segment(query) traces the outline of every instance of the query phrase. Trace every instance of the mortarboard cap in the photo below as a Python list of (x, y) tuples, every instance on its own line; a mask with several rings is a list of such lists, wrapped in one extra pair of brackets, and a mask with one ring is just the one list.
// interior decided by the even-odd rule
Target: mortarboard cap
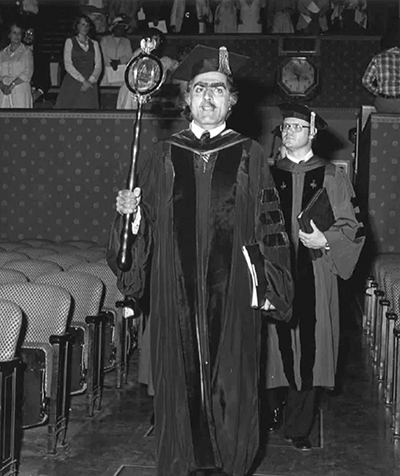
[(325, 120), (305, 105), (300, 104), (296, 103), (286, 103), (278, 105), (282, 114), (283, 118), (296, 118), (304, 120), (311, 123), (312, 119), (311, 118), (313, 112), (315, 115), (314, 123), (316, 130), (324, 130), (327, 128), (327, 124)]
[(201, 45), (197, 45), (181, 62), (173, 74), (174, 79), (185, 81), (189, 81), (199, 74), (214, 71), (218, 71), (229, 76), (235, 75), (240, 68), (243, 67), (246, 62), (249, 58), (246, 56), (233, 53), (229, 53), (225, 47), (221, 47), (218, 49)]

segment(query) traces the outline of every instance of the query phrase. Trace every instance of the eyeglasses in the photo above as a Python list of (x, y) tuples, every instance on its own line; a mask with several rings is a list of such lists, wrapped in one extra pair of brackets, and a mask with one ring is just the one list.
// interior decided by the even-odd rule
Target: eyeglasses
[(296, 133), (300, 133), (304, 128), (310, 128), (310, 126), (306, 126), (298, 123), (285, 123), (280, 125), (280, 131), (283, 132), (287, 132), (291, 129), (292, 131)]

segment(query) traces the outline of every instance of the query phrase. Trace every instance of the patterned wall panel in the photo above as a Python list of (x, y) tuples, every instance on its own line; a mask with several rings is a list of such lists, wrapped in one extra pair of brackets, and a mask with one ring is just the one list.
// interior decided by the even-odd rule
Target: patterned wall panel
[[(131, 148), (135, 115), (130, 113), (107, 114), (39, 113), (28, 112), (12, 113), (0, 113), (1, 228), (0, 237), (15, 239), (34, 237), (60, 240), (83, 239), (105, 244), (113, 217), (116, 192), (124, 187), (131, 158)], [(146, 154), (155, 141), (162, 136), (182, 127), (183, 120), (163, 120), (162, 133), (158, 119), (143, 117), (140, 154)]]
[(360, 148), (359, 169), (357, 184), (357, 191), (368, 211), (368, 228), (370, 232), (371, 248), (377, 253), (400, 253), (400, 119), (400, 115), (385, 115), (376, 113), (371, 115), (370, 119), (366, 126), (361, 138)]
[[(380, 48), (380, 37), (374, 36), (323, 36), (317, 38), (320, 43), (320, 54), (312, 58), (321, 70), (321, 84), (317, 95), (308, 102), (314, 107), (339, 108), (352, 108), (371, 103), (373, 99), (361, 84), (361, 78), (371, 58)], [(209, 46), (217, 47), (224, 45), (230, 51), (245, 55), (250, 58), (244, 70), (237, 75), (247, 84), (255, 85), (256, 95), (262, 88), (266, 94), (265, 100), (268, 105), (275, 105), (282, 101), (281, 93), (275, 86), (278, 67), (285, 57), (279, 55), (279, 46), (280, 36), (242, 35), (238, 36), (230, 35), (196, 36), (172, 36), (168, 36), (168, 42), (175, 54), (181, 55), (200, 43)], [(138, 44), (139, 38), (133, 40), (133, 44)], [(308, 37), (298, 37), (300, 41)]]

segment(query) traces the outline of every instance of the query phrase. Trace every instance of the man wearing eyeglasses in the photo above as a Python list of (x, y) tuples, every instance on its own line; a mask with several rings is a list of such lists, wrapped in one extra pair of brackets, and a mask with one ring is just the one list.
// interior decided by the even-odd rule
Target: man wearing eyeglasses
[[(304, 105), (296, 104), (282, 104), (280, 108), (283, 118), (280, 128), (282, 137), (281, 156), (272, 170), (286, 224), (286, 230), (291, 242), (292, 260), (292, 273), (295, 284), (295, 294), (292, 320), (288, 323), (268, 324), (266, 375), (266, 388), (279, 390), (267, 391), (268, 403), (271, 413), (269, 431), (279, 428), (281, 422), (282, 400), (277, 399), (277, 395), (285, 395), (286, 402), (283, 412), (284, 435), (299, 450), (305, 451), (313, 448), (309, 437), (312, 429), (317, 406), (318, 388), (333, 388), (335, 384), (335, 374), (337, 362), (339, 337), (339, 309), (337, 276), (347, 280), (352, 274), (364, 242), (364, 228), (359, 219), (359, 210), (355, 203), (354, 191), (347, 175), (338, 167), (315, 155), (312, 146), (317, 133), (327, 127), (327, 123), (317, 114)], [(298, 216), (318, 190), (323, 187), (327, 190), (335, 221), (329, 229), (322, 233), (311, 220), (312, 233), (305, 233), (299, 229)], [(309, 249), (321, 251), (311, 254)]]

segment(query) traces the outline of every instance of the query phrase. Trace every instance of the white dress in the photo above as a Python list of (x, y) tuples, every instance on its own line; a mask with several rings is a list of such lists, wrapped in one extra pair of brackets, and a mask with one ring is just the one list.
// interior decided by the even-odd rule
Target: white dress
[(214, 24), (214, 33), (237, 33), (238, 29), (237, 20), (237, 8), (234, 0), (220, 0), (220, 2), (216, 9), (215, 13)]
[(33, 104), (30, 83), (33, 72), (33, 55), (31, 49), (22, 44), (13, 52), (10, 51), (10, 46), (8, 46), (0, 52), (0, 80), (6, 85), (8, 85), (18, 78), (24, 82), (17, 84), (12, 90), (11, 94), (5, 95), (0, 90), (0, 108), (32, 108)]
[(102, 86), (121, 86), (123, 83), (123, 79), (118, 82), (113, 81), (114, 71), (111, 66), (111, 60), (119, 60), (120, 64), (118, 68), (124, 71), (125, 70), (125, 66), (131, 58), (133, 53), (130, 39), (122, 37), (118, 38), (111, 35), (107, 35), (101, 39), (100, 48), (103, 56), (104, 74), (100, 84)]
[(240, 13), (240, 21), (238, 27), (238, 33), (262, 33), (261, 10), (266, 4), (265, 0), (239, 0), (238, 5)]

